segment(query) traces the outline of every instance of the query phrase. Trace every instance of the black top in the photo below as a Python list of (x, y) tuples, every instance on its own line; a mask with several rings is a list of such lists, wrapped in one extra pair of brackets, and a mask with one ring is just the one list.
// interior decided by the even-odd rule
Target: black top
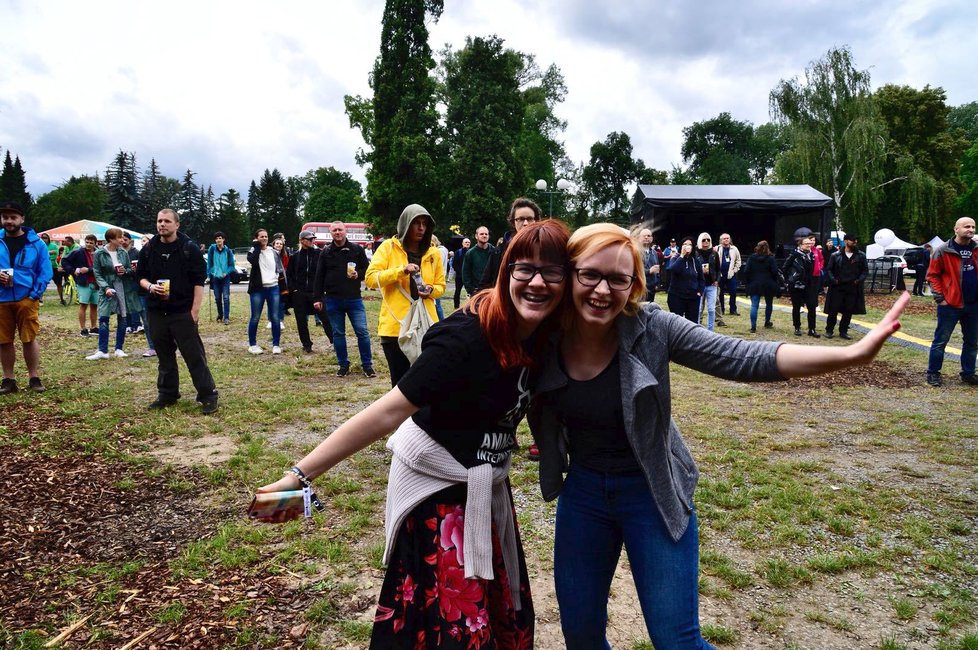
[(515, 430), (529, 406), (531, 383), (530, 369), (521, 367), (507, 371), (502, 370), (480, 327), (477, 317), (460, 310), (430, 328), (423, 340), (421, 355), (396, 385), (411, 403), (422, 408), (413, 416), (414, 421), (466, 468), (486, 463), (496, 466), (503, 464), (516, 446)]
[(567, 429), (570, 456), (572, 463), (598, 472), (619, 473), (641, 470), (626, 436), (621, 401), (620, 363), (617, 353), (610, 364), (594, 378), (584, 381), (578, 381), (568, 377), (568, 385), (555, 393), (555, 407)]
[(746, 286), (747, 295), (770, 295), (776, 293), (779, 287), (780, 281), (779, 271), (773, 256), (754, 253), (748, 259), (743, 268), (742, 277)]
[(12, 267), (17, 255), (25, 246), (27, 242), (27, 233), (25, 232), (20, 236), (5, 236), (4, 239), (9, 251), (9, 259)]
[(315, 295), (317, 301), (322, 294), (315, 292), (315, 284), (321, 252), (318, 248), (312, 246), (306, 249), (301, 248), (291, 256), (289, 265), (286, 271), (287, 282), (290, 290)]
[(206, 278), (206, 263), (197, 245), (185, 235), (178, 232), (176, 241), (169, 243), (162, 242), (157, 234), (141, 251), (137, 271), (139, 278), (154, 283), (161, 279), (170, 279), (170, 294), (168, 299), (164, 300), (156, 294), (147, 294), (147, 310), (152, 311), (162, 311), (168, 313), (181, 313), (190, 311), (193, 303), (194, 287), (204, 285)]
[[(315, 294), (338, 299), (353, 299), (361, 297), (360, 288), (361, 282), (365, 277), (366, 271), (369, 264), (364, 249), (359, 245), (347, 240), (343, 246), (336, 246), (334, 242), (330, 242), (323, 250), (320, 256), (316, 276), (314, 290)], [(347, 276), (347, 266), (348, 262), (355, 262), (358, 278), (352, 279)]]

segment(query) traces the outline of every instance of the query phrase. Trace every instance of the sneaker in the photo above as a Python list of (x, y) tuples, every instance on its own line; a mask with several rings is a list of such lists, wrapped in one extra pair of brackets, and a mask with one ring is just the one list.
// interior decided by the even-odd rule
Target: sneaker
[(272, 355), (282, 354), (282, 349), (281, 347), (276, 345), (277, 346), (273, 346), (272, 351)]
[(127, 327), (126, 330), (126, 334), (129, 335), (133, 334), (135, 332), (134, 328), (130, 327)]
[[(376, 373), (372, 367), (368, 367), (363, 369), (363, 373), (365, 377), (370, 378), (374, 378), (377, 376)], [(974, 379), (974, 374), (970, 376)]]
[(198, 400), (201, 404), (201, 410), (202, 414), (207, 415), (215, 413), (218, 409), (218, 398), (216, 395), (203, 400)]
[(765, 328), (772, 328), (774, 327), (773, 322), (766, 322), (764, 325)]
[(36, 392), (43, 392), (46, 390), (41, 381), (39, 377), (31, 377), (29, 380), (29, 388)]
[(107, 352), (96, 351), (96, 352), (92, 354), (85, 357), (86, 360), (102, 360), (111, 358)]
[(114, 356), (118, 358), (125, 358), (129, 356), (124, 350), (120, 349), (116, 349), (114, 352)]
[(795, 328), (794, 333), (795, 336), (802, 336), (802, 333), (800, 328)]
[(269, 320), (266, 325), (266, 329), (271, 329), (272, 325), (272, 324)]
[(341, 366), (338, 370), (336, 374), (337, 377), (344, 377), (348, 375), (349, 373), (349, 366)]
[(248, 352), (256, 355), (261, 354), (265, 351), (262, 348), (256, 345), (253, 345), (248, 348)]
[(941, 374), (940, 372), (928, 372), (926, 381), (930, 386), (939, 387), (943, 385)]
[(749, 333), (756, 333), (757, 331), (756, 327), (751, 327), (749, 331), (751, 332)]
[(716, 325), (718, 326), (725, 327), (727, 326), (725, 322), (724, 322), (722, 318), (720, 318), (716, 320)]
[(155, 357), (158, 355), (154, 349), (149, 349), (142, 353), (142, 357), (146, 358)]
[(143, 325), (140, 325), (135, 328), (134, 333), (139, 333), (144, 331), (145, 329)]
[(228, 318), (226, 318), (223, 320), (223, 324), (225, 325), (229, 325), (230, 322)]
[(91, 332), (87, 329), (84, 328), (80, 330), (80, 336), (85, 337), (89, 337)]
[(973, 386), (978, 386), (978, 378), (974, 373), (969, 375), (961, 375), (961, 381), (966, 384)]
[(174, 404), (178, 401), (178, 398), (171, 399), (169, 398), (158, 397), (155, 401), (149, 404), (147, 408), (151, 410), (159, 410), (165, 408)]
[(539, 447), (535, 444), (531, 444), (528, 449), (528, 458), (533, 461), (539, 461), (540, 457)]
[(18, 392), (18, 387), (15, 379), (9, 378), (4, 378), (0, 383), (0, 394), (9, 394)]

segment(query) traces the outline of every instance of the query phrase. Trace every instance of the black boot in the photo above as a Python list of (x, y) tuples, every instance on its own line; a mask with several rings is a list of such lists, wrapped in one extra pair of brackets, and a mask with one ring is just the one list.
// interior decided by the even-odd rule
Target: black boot
[(810, 329), (808, 332), (808, 336), (815, 338), (820, 338), (820, 334), (817, 333), (814, 329)]

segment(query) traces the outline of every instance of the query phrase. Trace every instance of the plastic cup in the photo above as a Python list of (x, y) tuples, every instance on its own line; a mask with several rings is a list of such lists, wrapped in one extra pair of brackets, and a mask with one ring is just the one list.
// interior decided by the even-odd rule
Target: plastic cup
[(163, 298), (168, 299), (170, 295), (170, 279), (161, 279), (156, 282), (163, 288)]
[(347, 262), (347, 276), (350, 278), (354, 278), (356, 275), (356, 262)]

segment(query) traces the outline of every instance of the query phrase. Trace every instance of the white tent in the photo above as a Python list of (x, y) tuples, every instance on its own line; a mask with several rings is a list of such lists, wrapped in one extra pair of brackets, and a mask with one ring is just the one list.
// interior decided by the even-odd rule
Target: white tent
[(885, 255), (902, 255), (909, 248), (918, 246), (917, 245), (900, 239), (891, 229), (880, 229), (874, 236), (874, 243), (867, 246), (866, 253), (867, 259), (875, 259)]
[(939, 237), (935, 235), (929, 242), (926, 242), (933, 248), (941, 244), (945, 243), (946, 240), (942, 239)]

